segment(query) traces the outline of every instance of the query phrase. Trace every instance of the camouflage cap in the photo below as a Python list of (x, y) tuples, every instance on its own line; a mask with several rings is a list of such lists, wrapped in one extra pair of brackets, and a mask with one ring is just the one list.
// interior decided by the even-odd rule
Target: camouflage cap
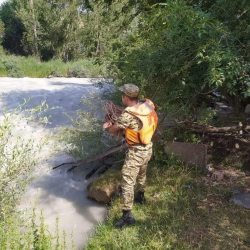
[(132, 84), (126, 84), (124, 85), (120, 87), (119, 86), (119, 90), (123, 92), (125, 94), (130, 97), (137, 97), (139, 93), (139, 89), (136, 85)]

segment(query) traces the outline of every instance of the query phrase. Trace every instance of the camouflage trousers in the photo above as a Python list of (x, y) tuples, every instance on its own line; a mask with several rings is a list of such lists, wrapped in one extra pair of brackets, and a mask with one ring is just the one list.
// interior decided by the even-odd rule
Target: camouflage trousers
[(146, 173), (148, 162), (151, 158), (152, 154), (152, 148), (145, 150), (139, 150), (135, 148), (129, 148), (128, 152), (127, 152), (126, 156), (122, 170), (122, 186), (123, 206), (123, 210), (131, 210), (133, 205), (134, 195), (134, 187), (136, 183), (136, 180), (138, 180), (138, 191), (140, 191), (144, 192), (146, 183)]

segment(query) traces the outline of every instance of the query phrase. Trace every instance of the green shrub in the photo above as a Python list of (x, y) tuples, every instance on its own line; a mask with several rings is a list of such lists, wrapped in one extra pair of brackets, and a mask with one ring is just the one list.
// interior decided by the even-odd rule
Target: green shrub
[(102, 130), (102, 121), (98, 120), (94, 114), (98, 114), (103, 109), (104, 101), (100, 99), (99, 94), (97, 96), (95, 93), (89, 92), (89, 98), (83, 97), (82, 102), (88, 111), (76, 110), (77, 117), (75, 118), (68, 116), (72, 123), (72, 125), (65, 128), (61, 128), (58, 139), (66, 143), (68, 149), (67, 153), (80, 158), (85, 158), (90, 157), (96, 155), (101, 152), (105, 151), (108, 147), (118, 144), (118, 142), (114, 140), (114, 137)]
[[(36, 107), (32, 109), (20, 111), (26, 103), (26, 99), (23, 104), (10, 113), (5, 113), (4, 118), (0, 120), (0, 177), (1, 181), (0, 184), (0, 202), (1, 206), (0, 215), (0, 220), (12, 213), (14, 208), (30, 180), (30, 174), (32, 169), (39, 161), (39, 156), (40, 152), (47, 143), (47, 139), (45, 138), (40, 139), (39, 144), (35, 144), (35, 138), (25, 138), (25, 136), (15, 136), (12, 132), (20, 122), (20, 114), (29, 112), (34, 117), (34, 112), (38, 113), (44, 109), (43, 104), (38, 106), (40, 109)], [(30, 117), (24, 118), (29, 119)]]
[(4, 59), (3, 56), (5, 55), (1, 54), (1, 50), (2, 48), (0, 45), (0, 76), (6, 76), (7, 75), (7, 71), (4, 63)]
[[(39, 143), (35, 142), (35, 138), (26, 138), (22, 135), (18, 136), (14, 135), (13, 131), (20, 122), (20, 116), (25, 114), (27, 119), (42, 121), (39, 117), (40, 112), (49, 109), (45, 102), (32, 109), (24, 109), (26, 101), (10, 113), (5, 113), (4, 117), (0, 121), (0, 207), (0, 250), (24, 250), (28, 249), (45, 250), (60, 250), (67, 249), (65, 238), (65, 231), (63, 234), (63, 239), (59, 239), (58, 223), (58, 219), (55, 235), (50, 232), (44, 223), (44, 218), (42, 212), (40, 218), (36, 220), (36, 214), (34, 209), (33, 214), (28, 211), (22, 212), (17, 211), (16, 207), (19, 201), (21, 196), (30, 182), (31, 172), (40, 160), (40, 154), (47, 142), (46, 138), (40, 139)], [(13, 65), (9, 62), (8, 66)], [(71, 246), (73, 250), (75, 246)], [(27, 117), (28, 113), (31, 116)], [(31, 217), (27, 214), (32, 214)]]
[[(245, 13), (250, 7), (249, 1), (234, 0), (236, 1), (181, 1), (167, 1), (161, 4), (155, 4), (150, 11), (142, 12), (139, 18), (138, 29), (127, 35), (125, 39), (121, 40), (121, 49), (113, 50), (110, 56), (113, 74), (117, 83), (122, 84), (129, 82), (139, 85), (141, 94), (150, 98), (162, 109), (169, 113), (172, 106), (180, 113), (179, 119), (195, 119), (194, 111), (200, 99), (214, 91), (218, 91), (223, 95), (236, 111), (244, 108), (249, 102), (250, 96), (249, 75), (250, 71), (249, 50), (247, 50), (249, 38), (249, 28), (250, 18)], [(213, 7), (207, 7), (203, 10), (201, 5), (210, 2)], [(196, 4), (188, 4), (191, 2), (196, 2)], [(222, 12), (225, 8), (228, 12)]]
[(13, 69), (12, 67), (12, 69), (8, 71), (8, 75), (9, 77), (20, 78), (24, 77), (24, 73), (20, 70), (19, 69), (14, 67)]
[(33, 211), (26, 211), (30, 214), (29, 216), (21, 213), (14, 213), (9, 217), (1, 221), (0, 222), (0, 250), (29, 250), (33, 249), (38, 250), (57, 250), (76, 249), (74, 244), (74, 240), (71, 234), (71, 243), (66, 243), (66, 234), (63, 230), (62, 237), (60, 237), (58, 223), (59, 225), (59, 218), (57, 218), (56, 223), (56, 231), (52, 233), (49, 230), (47, 225), (45, 225), (44, 220), (43, 212), (41, 210), (39, 218), (37, 215), (36, 209), (34, 207)]
[(68, 76), (71, 77), (78, 77), (76, 78), (86, 77), (86, 72), (85, 68), (79, 65), (73, 65), (71, 69), (69, 71)]
[(2, 46), (0, 44), (0, 55), (1, 57), (4, 56), (5, 52), (4, 54), (4, 50)]
[(56, 70), (52, 70), (51, 74), (50, 75), (54, 77), (61, 77), (64, 75), (60, 74), (62, 73)]
[(16, 61), (11, 58), (9, 60), (7, 59), (4, 64), (5, 64), (6, 70), (7, 68), (8, 76), (11, 77), (20, 78), (24, 76), (24, 75), (23, 71), (21, 71)]
[[(3, 54), (0, 58), (0, 76), (21, 77), (25, 76), (26, 77), (33, 77), (42, 78), (50, 76), (57, 77), (98, 77), (103, 75), (103, 70), (101, 66), (97, 64), (95, 64), (94, 60), (88, 59), (68, 62), (66, 63), (59, 59), (46, 62), (41, 62), (38, 58), (34, 57), (13, 56)], [(1, 55), (1, 49), (0, 54)]]

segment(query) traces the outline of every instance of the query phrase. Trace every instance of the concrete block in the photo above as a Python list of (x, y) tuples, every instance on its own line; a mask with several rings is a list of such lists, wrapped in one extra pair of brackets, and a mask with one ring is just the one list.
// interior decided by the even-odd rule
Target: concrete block
[(182, 142), (167, 142), (165, 145), (165, 153), (167, 154), (171, 154), (173, 153), (179, 156), (180, 160), (186, 163), (194, 165), (198, 167), (205, 168), (207, 164), (207, 146), (203, 144), (188, 143)]
[(244, 207), (248, 209), (250, 209), (250, 193), (243, 193), (241, 194), (237, 194), (233, 196), (230, 200), (230, 202), (233, 202), (238, 205)]

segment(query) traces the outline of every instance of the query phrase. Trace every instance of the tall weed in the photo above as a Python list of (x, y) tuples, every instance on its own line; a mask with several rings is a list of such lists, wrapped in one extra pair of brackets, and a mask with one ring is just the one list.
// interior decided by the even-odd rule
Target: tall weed
[(98, 119), (100, 115), (104, 117), (104, 113), (102, 113), (104, 101), (96, 94), (89, 91), (89, 95), (88, 98), (84, 97), (82, 98), (82, 102), (85, 107), (84, 109), (88, 111), (80, 110), (77, 111), (77, 117), (75, 118), (68, 116), (72, 123), (72, 126), (62, 128), (59, 134), (58, 139), (63, 142), (67, 145), (67, 153), (79, 158), (84, 158), (94, 156), (117, 143), (114, 137), (102, 129), (102, 124), (103, 122)]
[(99, 65), (95, 63), (94, 59), (84, 59), (65, 63), (59, 59), (53, 60), (46, 62), (42, 62), (38, 59), (34, 57), (27, 57), (8, 55), (1, 54), (0, 50), (0, 77), (6, 77), (4, 76), (15, 77), (31, 77), (35, 78), (52, 77), (96, 77), (103, 76), (104, 74), (103, 68)]
[[(46, 137), (42, 138), (37, 142), (34, 138), (27, 138), (22, 133), (18, 133), (17, 127), (23, 119), (40, 120), (39, 114), (49, 108), (44, 101), (40, 105), (31, 109), (25, 109), (26, 99), (21, 105), (11, 112), (5, 112), (0, 119), (0, 206), (0, 249), (3, 250), (22, 250), (26, 249), (45, 250), (58, 250), (67, 249), (65, 238), (65, 232), (62, 240), (59, 238), (58, 226), (54, 236), (48, 229), (44, 223), (44, 218), (42, 212), (40, 218), (36, 218), (35, 208), (32, 215), (28, 216), (29, 213), (21, 212), (16, 209), (21, 196), (30, 182), (31, 178), (31, 173), (33, 169), (40, 161), (40, 153), (48, 141)], [(41, 122), (47, 123), (47, 119)], [(28, 114), (28, 117), (23, 116)]]

